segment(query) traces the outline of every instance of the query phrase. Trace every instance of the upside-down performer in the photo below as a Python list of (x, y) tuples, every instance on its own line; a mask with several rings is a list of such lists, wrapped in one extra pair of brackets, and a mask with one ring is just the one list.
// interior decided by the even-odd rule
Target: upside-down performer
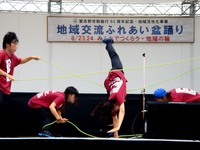
[(110, 133), (114, 133), (113, 137), (118, 138), (118, 131), (119, 131), (123, 121), (125, 114), (125, 105), (126, 99), (125, 99), (127, 94), (126, 91), (126, 84), (127, 80), (124, 75), (123, 68), (123, 66), (120, 59), (113, 46), (114, 41), (111, 39), (103, 39), (102, 42), (106, 44), (106, 49), (108, 53), (111, 60), (111, 63), (112, 67), (108, 74), (108, 75), (104, 82), (104, 85), (106, 89), (108, 95), (107, 99), (104, 100), (100, 102), (92, 112), (92, 116), (97, 116), (101, 118), (112, 117), (112, 129), (108, 130), (107, 133), (112, 134)]

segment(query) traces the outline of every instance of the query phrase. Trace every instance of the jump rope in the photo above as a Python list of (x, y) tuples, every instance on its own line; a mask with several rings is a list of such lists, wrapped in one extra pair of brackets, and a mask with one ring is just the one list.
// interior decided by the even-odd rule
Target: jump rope
[[(40, 60), (41, 60), (53, 66), (70, 74), (71, 75), (65, 76), (57, 76), (46, 78), (31, 78), (16, 80), (17, 81), (25, 81), (42, 80), (56, 79), (63, 78), (69, 78), (76, 77), (101, 87), (104, 88), (104, 86), (95, 82), (92, 81), (84, 77), (85, 76), (98, 74), (102, 73), (106, 73), (111, 70), (108, 70), (100, 72), (92, 72), (81, 74), (77, 74), (63, 68), (59, 66), (41, 58)], [(151, 65), (139, 66), (131, 68), (124, 68), (123, 70), (127, 71), (139, 69), (143, 68), (143, 69), (147, 68), (151, 68), (164, 66), (169, 65), (173, 65), (181, 63), (184, 63), (200, 59), (200, 57), (196, 57), (194, 58), (188, 59), (171, 62), (159, 64)], [(165, 83), (180, 77), (186, 74), (196, 70), (200, 69), (200, 65), (199, 67), (194, 68), (190, 70), (183, 72), (182, 73), (167, 79), (157, 83), (146, 86), (145, 88), (149, 88)], [(138, 91), (144, 90), (144, 87), (140, 88), (130, 89), (126, 90), (129, 92)], [(143, 59), (145, 62), (145, 54), (143, 54)]]
[[(98, 137), (87, 133), (83, 131), (76, 125), (70, 121), (69, 120), (65, 123), (68, 123), (75, 127), (79, 132), (89, 137), (95, 138), (99, 138)], [(127, 137), (125, 138), (130, 137), (139, 137), (142, 135), (140, 134), (132, 134), (128, 135), (119, 135), (119, 138), (124, 138)], [(42, 129), (43, 129), (48, 126), (53, 125), (55, 122), (56, 124), (56, 120), (52, 122), (43, 126)]]
[[(200, 57), (198, 57), (190, 59), (183, 60), (172, 62), (160, 64), (154, 65), (146, 66), (146, 60), (145, 53), (143, 53), (143, 66), (141, 67), (142, 66), (131, 68), (126, 68), (123, 70), (131, 70), (143, 68), (143, 74), (144, 84), (143, 88), (128, 90), (126, 91), (132, 91), (142, 89), (143, 99), (143, 111), (139, 112), (136, 116), (134, 120), (132, 126), (132, 130), (133, 128), (133, 126), (137, 117), (141, 113), (143, 113), (143, 117), (144, 119), (145, 103), (145, 87), (146, 89), (145, 80), (145, 68), (157, 67), (162, 66), (176, 64), (180, 63), (187, 62), (200, 59)], [(67, 70), (60, 67), (55, 64), (49, 62), (43, 59), (40, 59), (47, 63), (68, 73), (72, 75), (68, 76), (51, 77), (51, 79), (54, 78), (64, 78), (77, 77), (81, 79), (86, 80), (86, 81), (94, 84), (100, 86), (104, 87), (103, 86), (98, 84), (83, 77), (83, 76), (88, 75), (94, 74), (105, 73), (109, 71), (97, 72), (93, 72), (85, 74), (76, 74), (72, 72)], [(163, 81), (156, 84), (150, 85), (148, 87), (156, 86), (157, 85), (177, 78), (183, 75), (191, 72), (195, 70), (200, 69), (200, 67), (197, 67), (190, 70), (184, 72), (173, 77)], [(78, 131), (85, 135), (90, 137), (94, 137), (95, 138), (97, 136), (94, 136), (85, 132), (78, 128), (75, 124), (68, 120), (67, 122), (74, 126)], [(140, 134), (132, 134), (130, 135), (119, 135), (120, 138), (125, 137), (139, 137), (142, 135)], [(48, 78), (33, 79), (20, 80), (17, 81), (37, 80), (45, 80)], [(43, 128), (50, 125), (54, 124), (56, 121), (53, 122), (44, 126)], [(131, 132), (135, 133), (133, 131)]]

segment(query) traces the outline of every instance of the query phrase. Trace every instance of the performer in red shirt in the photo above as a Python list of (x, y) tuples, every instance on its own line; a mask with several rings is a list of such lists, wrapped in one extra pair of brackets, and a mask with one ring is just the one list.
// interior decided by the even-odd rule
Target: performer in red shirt
[(106, 100), (100, 102), (97, 106), (92, 112), (92, 116), (94, 116), (99, 113), (102, 112), (100, 117), (102, 118), (102, 116), (106, 117), (106, 115), (112, 117), (113, 127), (113, 128), (106, 132), (109, 133), (114, 133), (114, 137), (118, 138), (118, 131), (119, 131), (125, 115), (125, 104), (126, 100), (125, 98), (127, 94), (126, 91), (126, 84), (127, 80), (124, 75), (123, 68), (121, 61), (113, 46), (114, 41), (111, 39), (103, 39), (102, 42), (106, 44), (106, 48), (110, 58), (112, 67), (108, 74), (108, 75), (104, 82), (104, 85), (107, 91), (108, 97)]
[[(0, 133), (2, 133), (1, 136), (5, 131), (6, 133), (6, 129), (10, 130), (9, 124), (10, 125), (12, 129), (12, 121), (9, 119), (12, 118), (12, 110), (13, 110), (15, 106), (12, 101), (10, 96), (12, 80), (13, 81), (15, 80), (14, 75), (14, 70), (18, 65), (27, 63), (28, 62), (31, 60), (38, 60), (41, 58), (38, 56), (29, 56), (24, 58), (20, 58), (15, 55), (14, 53), (16, 52), (18, 45), (19, 41), (17, 36), (15, 32), (8, 32), (4, 35), (2, 44), (3, 48), (4, 49), (0, 50), (0, 114), (1, 120), (5, 120), (1, 123), (1, 126)], [(9, 136), (7, 134), (7, 132), (5, 136)], [(4, 126), (5, 124), (5, 128)]]
[(12, 32), (9, 32), (4, 36), (3, 41), (3, 50), (0, 50), (0, 102), (4, 103), (4, 96), (6, 100), (6, 98), (10, 93), (12, 81), (14, 81), (14, 75), (13, 77), (14, 72), (14, 68), (20, 64), (23, 64), (28, 62), (31, 60), (38, 60), (41, 58), (38, 56), (31, 56), (23, 58), (18, 58), (14, 53), (16, 52), (18, 44), (19, 41), (17, 36), (16, 33)]
[(54, 91), (52, 90), (41, 92), (32, 97), (28, 102), (28, 105), (31, 109), (33, 113), (38, 119), (41, 125), (42, 132), (38, 133), (38, 136), (51, 137), (55, 136), (52, 134), (51, 127), (49, 124), (55, 121), (57, 122), (55, 123), (65, 123), (67, 120), (67, 118), (63, 118), (62, 115), (64, 109), (66, 105), (66, 103), (75, 103), (76, 100), (79, 94), (78, 90), (72, 86), (70, 86), (66, 88), (64, 92)]
[(156, 100), (156, 101), (163, 102), (200, 102), (200, 94), (197, 92), (191, 89), (187, 88), (177, 88), (171, 89), (171, 90), (167, 92), (164, 88), (159, 88), (154, 91), (154, 96)]

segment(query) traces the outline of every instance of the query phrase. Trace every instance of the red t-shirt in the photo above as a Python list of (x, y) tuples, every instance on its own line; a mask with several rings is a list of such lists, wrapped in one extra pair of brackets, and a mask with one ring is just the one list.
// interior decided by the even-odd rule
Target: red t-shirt
[[(13, 54), (10, 56), (7, 54), (5, 50), (0, 50), (0, 69), (9, 74), (12, 75), (14, 74), (14, 68), (18, 65), (20, 64), (21, 60), (21, 58), (19, 58), (14, 54)], [(12, 81), (8, 78), (4, 76), (0, 75), (0, 89), (3, 93), (8, 94), (10, 94), (11, 86)]]
[(171, 101), (172, 102), (200, 102), (200, 94), (197, 92), (193, 90), (186, 88), (177, 88), (173, 89), (170, 91)]
[(51, 90), (47, 91), (41, 92), (32, 97), (28, 102), (28, 105), (32, 108), (37, 108), (44, 107), (48, 108), (51, 104), (53, 102), (57, 103), (56, 104), (56, 109), (58, 109), (62, 112), (64, 108), (66, 103), (65, 98), (65, 96), (63, 92), (56, 91)]
[(110, 71), (107, 77), (104, 82), (104, 85), (106, 89), (109, 93), (109, 100), (115, 99), (117, 102), (119, 106), (126, 101), (125, 98), (127, 93), (126, 92), (126, 84), (127, 80), (124, 75), (120, 70), (115, 70), (117, 71)]

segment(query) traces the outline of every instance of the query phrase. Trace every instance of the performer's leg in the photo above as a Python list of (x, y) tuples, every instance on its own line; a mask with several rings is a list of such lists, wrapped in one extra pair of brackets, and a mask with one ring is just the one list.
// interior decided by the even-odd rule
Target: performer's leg
[(40, 128), (41, 132), (37, 134), (40, 136), (53, 136), (51, 132), (52, 132), (52, 125), (49, 125), (55, 120), (52, 120), (53, 117), (51, 116), (53, 116), (48, 108), (41, 107), (41, 108), (32, 109), (33, 112), (35, 116), (38, 120), (40, 123)]
[(116, 52), (113, 46), (113, 42), (114, 43), (112, 39), (103, 39), (102, 42), (105, 43), (106, 43), (106, 48), (108, 52), (109, 56), (111, 60), (112, 69), (110, 70), (118, 69), (122, 70), (123, 68), (123, 66), (120, 59), (118, 54)]

